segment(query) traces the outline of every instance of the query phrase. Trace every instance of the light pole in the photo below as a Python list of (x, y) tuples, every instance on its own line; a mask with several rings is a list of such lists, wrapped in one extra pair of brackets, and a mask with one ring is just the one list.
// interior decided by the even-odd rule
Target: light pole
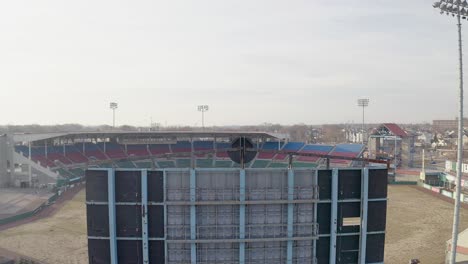
[(204, 122), (204, 113), (209, 110), (209, 106), (207, 105), (198, 105), (198, 111), (202, 113), (202, 126), (203, 130), (205, 129)]
[(359, 107), (362, 107), (362, 144), (364, 144), (364, 139), (365, 127), (364, 129), (365, 123), (365, 106), (366, 108), (369, 104), (369, 99), (365, 98), (361, 98), (363, 99), (358, 99), (358, 101), (357, 102)]
[(111, 102), (110, 105), (110, 109), (112, 109), (113, 113), (113, 128), (115, 128), (115, 111), (118, 107), (118, 104), (115, 102)]
[(458, 239), (459, 218), (461, 189), (461, 174), (463, 155), (463, 71), (462, 48), (461, 22), (461, 18), (466, 19), (468, 13), (468, 9), (466, 8), (468, 5), (466, 0), (442, 0), (434, 3), (432, 7), (440, 9), (440, 13), (455, 16), (457, 17), (458, 37), (459, 65), (459, 98), (458, 104), (459, 108), (458, 129), (457, 161), (456, 184), (456, 195), (453, 221), (452, 236), (452, 241), (450, 255), (450, 263), (453, 264), (456, 262), (456, 251)]

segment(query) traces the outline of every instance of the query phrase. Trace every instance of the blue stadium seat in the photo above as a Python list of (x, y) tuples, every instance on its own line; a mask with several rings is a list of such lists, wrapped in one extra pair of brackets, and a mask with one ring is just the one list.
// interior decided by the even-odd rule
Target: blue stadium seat
[(284, 142), (280, 142), (278, 145), (278, 142), (265, 142), (262, 147), (262, 149), (269, 150), (278, 150), (278, 146), (279, 144), (281, 150), (282, 146), (283, 148)]
[(333, 152), (340, 152), (347, 153), (345, 152), (355, 153), (359, 153), (363, 149), (364, 145), (360, 144), (337, 144)]
[[(216, 145), (216, 150), (227, 149), (231, 148), (231, 143), (223, 142), (217, 142)], [(217, 151), (216, 156), (216, 157), (221, 158), (228, 158), (228, 155), (226, 151)]]
[(127, 154), (130, 156), (149, 156), (149, 153), (147, 149), (147, 145), (145, 144), (130, 144), (128, 145), (127, 146)]
[(335, 147), (331, 145), (313, 144), (307, 144), (302, 148), (300, 152), (308, 153), (312, 153), (327, 154)]
[[(85, 143), (84, 146), (85, 149), (85, 153), (82, 153), (88, 158), (89, 158), (93, 157), (98, 160), (105, 160), (109, 158), (105, 156), (105, 155), (96, 144), (92, 143)], [(82, 144), (75, 144), (75, 145), (78, 149), (82, 150), (83, 146)]]
[(170, 149), (169, 144), (150, 144), (149, 146), (150, 154), (153, 155), (157, 155), (167, 153), (171, 153)]
[(284, 151), (293, 151), (291, 152), (299, 151), (304, 145), (304, 143), (300, 142), (289, 142), (281, 149)]
[(214, 149), (214, 142), (212, 141), (194, 141), (194, 145), (193, 145), (195, 150), (210, 150)]
[(28, 146), (21, 145), (17, 145), (16, 147), (15, 145), (15, 151), (19, 153), (22, 152), (24, 156), (28, 157), (29, 155), (29, 150)]
[(187, 141), (179, 141), (175, 144), (171, 144), (172, 153), (173, 152), (190, 152), (192, 151), (192, 147), (191, 142)]

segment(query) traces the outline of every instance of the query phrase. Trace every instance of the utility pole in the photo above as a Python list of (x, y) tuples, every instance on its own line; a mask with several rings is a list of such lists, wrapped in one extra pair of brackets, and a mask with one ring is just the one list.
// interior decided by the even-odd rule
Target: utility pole
[(462, 45), (461, 22), (461, 18), (467, 19), (468, 13), (466, 0), (442, 0), (434, 3), (432, 7), (440, 9), (440, 14), (452, 15), (452, 16), (457, 18), (458, 40), (459, 78), (459, 85), (458, 108), (459, 112), (458, 121), (457, 169), (456, 174), (456, 190), (454, 211), (452, 233), (452, 239), (450, 255), (450, 264), (456, 264), (456, 252), (458, 240), (459, 218), (461, 190), (461, 183), (463, 155), (463, 133), (464, 135), (463, 126), (463, 60)]

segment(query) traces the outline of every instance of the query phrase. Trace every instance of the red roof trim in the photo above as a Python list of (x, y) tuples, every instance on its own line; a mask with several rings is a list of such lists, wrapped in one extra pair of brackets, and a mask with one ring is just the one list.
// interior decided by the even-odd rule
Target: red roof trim
[(396, 124), (392, 123), (384, 123), (383, 125), (392, 133), (397, 136), (403, 137), (407, 137), (408, 135), (403, 129)]

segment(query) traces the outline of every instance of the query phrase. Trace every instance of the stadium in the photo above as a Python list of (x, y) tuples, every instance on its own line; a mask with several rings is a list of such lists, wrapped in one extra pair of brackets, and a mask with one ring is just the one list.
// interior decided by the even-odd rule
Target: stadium
[[(141, 191), (145, 185), (139, 180), (144, 170), (148, 176), (163, 172), (167, 186), (162, 189), (166, 192), (165, 211), (166, 227), (164, 253), (165, 263), (239, 263), (242, 258), (248, 263), (273, 263), (276, 258), (282, 263), (328, 263), (334, 254), (338, 263), (354, 263), (368, 247), (376, 254), (369, 256), (380, 260), (372, 263), (400, 263), (416, 257), (422, 260), (444, 259), (451, 218), (451, 205), (418, 187), (396, 184), (388, 186), (389, 204), (385, 193), (375, 199), (368, 196), (368, 217), (362, 217), (361, 210), (365, 204), (358, 188), (363, 188), (364, 167), (374, 170), (388, 170), (390, 161), (364, 158), (368, 147), (362, 144), (314, 144), (290, 141), (285, 135), (261, 132), (170, 132), (112, 132), (22, 134), (2, 135), (0, 143), (2, 182), (0, 209), (3, 213), (0, 217), (0, 253), (18, 259), (25, 259), (34, 263), (64, 263), (64, 255), (72, 263), (111, 263), (110, 236), (99, 232), (110, 229), (108, 225), (91, 224), (103, 219), (116, 220), (116, 252), (125, 252), (114, 256), (118, 263), (126, 263), (130, 254), (145, 263), (144, 247), (132, 243), (142, 234), (128, 233), (118, 222), (134, 223), (127, 226), (142, 230), (140, 209), (129, 209), (126, 220), (120, 220), (120, 212), (112, 219), (102, 207), (111, 202), (106, 198), (94, 199), (93, 195), (102, 195), (104, 190), (111, 190), (107, 182), (111, 173), (115, 178), (126, 177), (126, 183), (115, 182), (116, 198), (123, 189), (129, 191), (126, 196), (142, 197), (142, 193), (128, 188), (141, 185)], [(326, 196), (330, 191), (333, 171), (352, 179), (344, 185), (336, 185), (338, 193), (336, 208), (337, 234), (333, 241), (330, 222), (333, 217), (332, 200)], [(195, 228), (191, 223), (189, 193), (192, 171), (200, 185), (195, 185)], [(239, 213), (245, 210), (245, 231), (254, 241), (239, 240)], [(245, 209), (239, 204), (242, 170), (246, 178), (257, 179), (245, 184)], [(288, 201), (288, 175), (303, 186), (302, 190), (293, 188), (293, 201)], [(159, 241), (150, 227), (148, 259), (153, 263), (154, 241)], [(432, 250), (411, 241), (411, 236), (433, 242)], [(433, 223), (443, 226), (436, 232), (422, 231), (421, 227)], [(372, 223), (367, 230), (351, 226), (364, 219)], [(369, 246), (363, 248), (361, 232), (368, 232)], [(121, 210), (123, 204), (136, 202), (115, 200), (115, 210)], [(94, 174), (104, 173), (105, 182), (96, 183)], [(32, 243), (31, 237), (50, 240), (47, 244)], [(293, 204), (292, 221), (288, 222), (288, 204)], [(320, 176), (325, 173), (330, 183), (327, 188)], [(92, 190), (83, 190), (85, 181), (89, 186), (101, 186)], [(270, 222), (270, 232), (257, 227)], [(407, 214), (419, 214), (419, 219), (406, 219)], [(426, 202), (432, 204), (431, 208), (423, 208), (418, 205)], [(146, 203), (150, 209), (157, 205), (149, 199)], [(267, 233), (273, 233), (279, 241), (265, 242), (273, 239)], [(243, 144), (232, 144), (239, 139), (249, 139)], [(191, 235), (191, 229), (197, 230), (195, 243)], [(374, 183), (369, 188), (369, 195), (377, 188)], [(288, 236), (288, 225), (296, 231)], [(267, 255), (272, 249), (280, 255)], [(148, 210), (148, 218), (154, 217), (154, 213)], [(110, 254), (103, 256), (99, 254), (107, 250)], [(468, 216), (468, 210), (463, 209), (462, 214)], [(303, 229), (304, 223), (312, 229)], [(182, 235), (175, 230), (185, 230)], [(58, 248), (57, 243), (67, 245)], [(170, 178), (179, 179), (171, 183)], [(174, 219), (185, 219), (182, 223)], [(394, 184), (395, 177), (389, 177)], [(193, 250), (192, 243), (198, 244)]]
[[(258, 132), (254, 133), (224, 132), (215, 133), (207, 132), (142, 132), (138, 133), (118, 132), (98, 133), (74, 133), (34, 135), (14, 135), (4, 139), (9, 142), (14, 142), (15, 148), (5, 155), (14, 156), (15, 162), (4, 161), (13, 164), (22, 164), (31, 165), (33, 174), (43, 174), (49, 178), (54, 179), (61, 178), (71, 180), (83, 176), (86, 168), (112, 167), (117, 168), (187, 168), (191, 167), (204, 168), (227, 168), (236, 166), (230, 159), (227, 152), (231, 147), (232, 140), (241, 136), (249, 138), (253, 141), (254, 147), (259, 150), (255, 158), (244, 167), (248, 168), (288, 168), (288, 153), (305, 154), (293, 158), (292, 163), (294, 167), (301, 167), (312, 168), (326, 165), (326, 160), (317, 156), (305, 156), (310, 154), (338, 156), (328, 161), (332, 167), (349, 167), (357, 164), (353, 161), (339, 158), (357, 158), (364, 152), (364, 145), (360, 144), (317, 145), (298, 142), (289, 142), (284, 136)], [(41, 176), (35, 177), (31, 176), (29, 184), (41, 184), (48, 181)]]
[[(263, 260), (296, 263), (315, 261), (328, 264), (329, 258), (344, 256), (349, 260), (358, 258), (358, 252), (365, 255), (365, 244), (357, 243), (363, 229), (351, 228), (346, 240), (339, 239), (329, 230), (330, 214), (335, 216), (341, 224), (360, 218), (361, 203), (347, 204), (349, 217), (338, 212), (338, 199), (325, 198), (333, 184), (338, 184), (338, 180), (359, 187), (348, 199), (361, 197), (362, 166), (369, 165), (369, 160), (362, 159), (364, 144), (342, 144), (332, 145), (292, 142), (282, 135), (259, 132), (98, 132), (94, 133), (62, 133), (5, 135), (3, 139), (4, 171), (2, 183), (6, 191), (16, 187), (26, 190), (39, 189), (45, 193), (50, 190), (49, 196), (42, 197), (36, 192), (27, 204), (26, 194), (20, 196), (22, 203), (17, 203), (18, 197), (4, 199), (1, 206), (5, 208), (16, 208), (1, 218), (2, 223), (7, 224), (29, 217), (52, 202), (59, 196), (75, 190), (82, 182), (87, 181), (88, 240), (90, 263), (124, 263), (128, 263), (129, 249), (123, 249), (119, 241), (119, 252), (127, 252), (107, 258), (99, 253), (103, 247), (100, 230), (110, 229), (95, 223), (102, 222), (102, 201), (110, 205), (110, 201), (96, 200), (91, 198), (112, 188), (92, 177), (94, 171), (106, 171), (115, 173), (162, 172), (171, 176), (164, 180), (168, 184), (190, 170), (206, 183), (196, 187), (200, 190), (199, 218), (208, 217), (214, 212), (220, 215), (220, 222), (226, 221), (242, 210), (246, 216), (245, 233), (252, 240), (232, 240), (240, 235), (231, 228), (238, 221), (230, 222), (228, 232), (225, 226), (205, 227), (212, 232), (219, 229), (229, 233), (214, 240), (196, 240), (197, 248), (191, 252), (183, 248), (173, 248), (178, 235), (166, 234), (169, 239), (162, 252), (166, 252), (166, 263), (217, 263), (221, 260), (236, 263), (243, 257), (247, 263)], [(182, 214), (188, 207), (182, 206), (183, 200), (172, 201), (174, 196), (184, 196), (183, 187), (188, 183), (184, 180), (164, 191), (168, 192), (167, 221), (187, 217)], [(380, 220), (379, 228), (370, 237), (369, 247), (378, 239), (377, 259), (383, 260), (383, 236), (377, 237), (385, 228), (385, 214), (379, 218), (383, 210), (373, 207), (369, 213)], [(238, 198), (234, 190), (239, 190), (239, 183), (228, 186), (239, 173), (248, 179), (244, 181), (245, 204), (226, 210), (225, 206)], [(267, 225), (265, 212), (270, 212), (272, 219), (279, 217), (279, 222), (269, 227), (278, 241), (259, 230), (257, 225)], [(332, 253), (328, 247), (336, 247), (336, 243), (347, 243), (358, 250), (350, 255), (340, 250)], [(380, 196), (369, 201), (369, 205), (376, 203), (385, 211), (386, 190)], [(219, 257), (211, 251), (218, 242), (225, 242), (226, 236), (231, 244), (227, 244), (228, 248), (221, 248)], [(289, 196), (284, 189), (293, 180), (301, 184), (291, 190), (295, 198)], [(258, 253), (272, 247), (276, 249), (281, 255), (273, 256)], [(385, 178), (380, 178), (380, 185), (385, 186), (387, 181), (385, 164), (379, 164)], [(213, 182), (213, 173), (218, 175), (214, 181), (230, 190), (231, 199), (226, 189), (218, 190)], [(219, 203), (207, 205), (205, 201), (211, 192)], [(181, 224), (177, 227), (167, 227), (168, 231), (195, 228)], [(342, 178), (348, 173), (355, 174), (352, 181)], [(214, 237), (202, 231), (196, 238)], [(317, 188), (322, 188), (323, 199), (320, 203)], [(246, 250), (239, 257), (235, 252), (239, 251), (239, 245)], [(340, 197), (347, 188), (341, 182), (340, 189)], [(125, 176), (114, 177), (117, 185)], [(333, 181), (321, 187), (319, 181)], [(148, 260), (144, 253), (141, 262), (145, 264)], [(295, 230), (294, 234), (284, 231), (290, 228)], [(265, 242), (273, 239), (276, 243), (271, 245)], [(123, 185), (135, 186), (130, 180)], [(292, 216), (296, 209), (299, 214), (305, 216)], [(126, 215), (131, 218), (133, 207)], [(113, 238), (118, 241), (126, 234)], [(372, 177), (367, 176), (370, 182), (376, 181)], [(258, 187), (249, 189), (250, 183)], [(28, 211), (35, 204), (41, 205)], [(142, 191), (146, 185), (140, 182)], [(322, 210), (332, 212), (318, 214)], [(387, 163), (375, 159), (374, 162)], [(137, 193), (131, 196), (138, 196), (143, 194)], [(318, 222), (322, 228), (319, 233)], [(164, 215), (161, 210), (157, 215)], [(307, 222), (297, 223), (292, 220)], [(320, 220), (320, 215), (326, 218)]]

